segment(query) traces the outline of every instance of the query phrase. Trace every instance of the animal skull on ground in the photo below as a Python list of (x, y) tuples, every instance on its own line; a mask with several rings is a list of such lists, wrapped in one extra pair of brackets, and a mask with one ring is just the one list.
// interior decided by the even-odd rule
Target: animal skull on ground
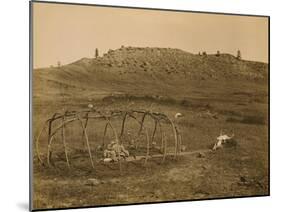
[(222, 130), (220, 136), (217, 137), (217, 141), (214, 146), (213, 149), (213, 150), (217, 150), (218, 148), (222, 148), (222, 145), (233, 138), (234, 136), (234, 132), (231, 136), (225, 135), (227, 134), (222, 134)]

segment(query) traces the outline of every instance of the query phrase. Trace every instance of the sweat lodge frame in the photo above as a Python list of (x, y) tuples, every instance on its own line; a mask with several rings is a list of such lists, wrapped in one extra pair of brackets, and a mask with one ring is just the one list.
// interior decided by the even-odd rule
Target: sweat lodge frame
[[(30, 14), (29, 25), (30, 28), (29, 33), (29, 76), (30, 80), (29, 87), (30, 94), (29, 99), (30, 104), (29, 117), (30, 130), (29, 135), (29, 201), (30, 211), (58, 210), (63, 209), (88, 208), (131, 205), (164, 203), (173, 202), (180, 202), (197, 201), (219, 199), (226, 199), (252, 197), (265, 196), (270, 196), (270, 17), (265, 15), (238, 14), (234, 13), (213, 12), (199, 11), (153, 8), (108, 5), (93, 4), (47, 1), (29, 1), (29, 10)], [(70, 168), (70, 164), (66, 147), (67, 143), (65, 140), (65, 128), (69, 122), (79, 122), (83, 133), (83, 138), (87, 149), (90, 162), (93, 169), (95, 169), (93, 158), (89, 144), (87, 132), (87, 126), (88, 120), (92, 119), (96, 120), (101, 119), (105, 121), (106, 125), (104, 126), (103, 143), (104, 145), (104, 138), (107, 133), (109, 127), (113, 132), (116, 141), (122, 143), (122, 136), (125, 130), (125, 123), (129, 118), (135, 121), (139, 126), (138, 135), (140, 135), (143, 130), (146, 135), (147, 151), (145, 157), (139, 157), (146, 162), (149, 158), (149, 152), (150, 146), (156, 132), (156, 128), (159, 126), (163, 151), (161, 156), (163, 163), (168, 153), (166, 148), (167, 140), (163, 131), (161, 131), (161, 125), (170, 124), (174, 137), (174, 152), (169, 154), (176, 158), (181, 152), (180, 148), (182, 137), (180, 131), (172, 119), (163, 113), (146, 110), (131, 110), (109, 111), (110, 114), (106, 114), (101, 111), (92, 109), (81, 111), (66, 111), (63, 113), (54, 113), (52, 117), (45, 121), (44, 126), (36, 137), (33, 136), (32, 127), (32, 113), (33, 109), (32, 94), (33, 51), (33, 11), (32, 6), (34, 3), (39, 4), (59, 4), (95, 7), (102, 7), (135, 9), (139, 10), (141, 9), (148, 10), (178, 12), (187, 12), (208, 14), (227, 15), (249, 16), (258, 17), (263, 17), (268, 19), (268, 92), (268, 177), (269, 181), (268, 190), (269, 188), (268, 195), (256, 195), (233, 197), (221, 197), (185, 200), (167, 201), (156, 202), (134, 203), (125, 204), (105, 205), (90, 206), (61, 208), (41, 209), (32, 209), (32, 202), (33, 160), (36, 156), (41, 164), (50, 166), (51, 154), (51, 148), (54, 136), (61, 131), (61, 142), (63, 142), (66, 164)], [(45, 155), (45, 161), (42, 157), (42, 153), (40, 153), (40, 137), (45, 129), (48, 129), (48, 151), (44, 153)], [(150, 138), (144, 123), (145, 117), (151, 117), (155, 122), (153, 134)], [(112, 124), (111, 119), (117, 117), (122, 120), (122, 125), (121, 130), (119, 134)], [(61, 124), (55, 129), (51, 128), (54, 122), (60, 122)], [(138, 120), (133, 114), (142, 114), (142, 119)], [(36, 155), (33, 155), (33, 147), (35, 144)], [(118, 160), (120, 170), (121, 172), (121, 160)]]
[[(44, 164), (43, 160), (40, 155), (39, 146), (40, 138), (44, 130), (48, 127), (48, 143), (47, 154), (46, 158), (48, 166), (50, 166), (52, 141), (54, 140), (54, 136), (61, 131), (61, 139), (63, 144), (67, 166), (70, 167), (67, 148), (66, 149), (65, 133), (65, 129), (68, 124), (77, 121), (80, 123), (83, 134), (82, 138), (85, 138), (86, 145), (89, 156), (92, 168), (95, 169), (95, 167), (90, 147), (89, 142), (87, 131), (88, 121), (91, 120), (104, 120), (106, 123), (104, 129), (103, 137), (102, 142), (102, 147), (105, 148), (105, 138), (107, 131), (108, 127), (110, 127), (114, 134), (115, 140), (118, 144), (122, 144), (122, 137), (124, 133), (126, 121), (130, 118), (136, 121), (139, 125), (139, 129), (137, 133), (138, 136), (137, 139), (140, 137), (143, 130), (145, 131), (146, 139), (146, 146), (145, 165), (150, 155), (150, 146), (153, 142), (156, 134), (157, 127), (159, 127), (161, 136), (161, 144), (162, 162), (164, 162), (167, 154), (167, 140), (165, 137), (165, 133), (161, 127), (164, 123), (170, 125), (173, 131), (174, 139), (174, 158), (176, 158), (181, 151), (180, 147), (182, 137), (178, 129), (175, 125), (173, 120), (172, 120), (165, 114), (156, 112), (140, 110), (114, 111), (109, 111), (110, 114), (104, 114), (100, 111), (92, 109), (93, 110), (79, 111), (67, 111), (63, 114), (55, 113), (53, 115), (50, 119), (46, 120), (35, 141), (37, 157), (41, 164)], [(148, 116), (154, 120), (154, 126), (152, 135), (150, 140), (148, 132), (144, 124), (145, 118)], [(116, 128), (113, 125), (111, 121), (113, 117), (119, 117), (122, 121), (120, 134), (118, 135)], [(52, 128), (52, 124), (56, 121), (62, 123), (54, 129)], [(121, 168), (120, 151), (118, 155), (119, 166), (121, 172)], [(141, 120), (138, 120), (135, 114), (141, 114), (142, 116)], [(141, 156), (139, 159), (143, 158)]]

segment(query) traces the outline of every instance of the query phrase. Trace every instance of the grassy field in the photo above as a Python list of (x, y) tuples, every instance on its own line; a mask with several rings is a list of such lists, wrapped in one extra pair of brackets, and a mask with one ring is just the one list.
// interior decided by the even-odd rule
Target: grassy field
[[(33, 130), (35, 139), (45, 120), (49, 118), (56, 112), (87, 109), (89, 103), (93, 104), (96, 109), (104, 111), (112, 110), (145, 109), (164, 113), (172, 118), (178, 111), (184, 115), (176, 123), (183, 136), (183, 144), (186, 148), (185, 152), (197, 152), (179, 157), (175, 159), (169, 156), (162, 164), (160, 158), (149, 159), (145, 166), (143, 160), (121, 163), (122, 172), (120, 172), (118, 163), (98, 163), (102, 153), (96, 149), (102, 142), (102, 137), (105, 121), (89, 121), (88, 132), (90, 145), (95, 163), (95, 169), (92, 169), (82, 138), (82, 131), (77, 122), (68, 125), (65, 132), (69, 153), (71, 169), (67, 168), (62, 141), (59, 133), (55, 138), (53, 146), (52, 163), (50, 167), (40, 165), (34, 149), (33, 192), (33, 205), (34, 209), (90, 206), (183, 200), (260, 195), (268, 195), (269, 187), (268, 180), (268, 101), (267, 78), (259, 78), (252, 73), (267, 76), (261, 69), (267, 65), (242, 61), (235, 62), (232, 57), (226, 56), (220, 60), (212, 56), (205, 61), (207, 68), (202, 68), (202, 60), (193, 55), (185, 54), (178, 50), (174, 52), (163, 50), (164, 58), (180, 58), (166, 69), (179, 73), (162, 73), (158, 70), (150, 71), (163, 66), (163, 61), (153, 64), (154, 59), (144, 64), (139, 61), (147, 61), (140, 54), (131, 58), (118, 53), (114, 61), (105, 63), (111, 73), (105, 73), (103, 63), (108, 60), (104, 57), (87, 66), (91, 62), (85, 59), (59, 70), (35, 70), (33, 94)], [(137, 151), (129, 148), (128, 142), (136, 138), (138, 127), (133, 121), (128, 121), (123, 141), (125, 146), (132, 154), (145, 155), (145, 135), (141, 135), (141, 144)], [(216, 151), (206, 151), (213, 146), (222, 129), (227, 134), (235, 133), (235, 144)], [(47, 134), (43, 133), (40, 143), (40, 154), (45, 160), (47, 148)], [(173, 141), (172, 129), (164, 127), (167, 136), (168, 150), (172, 153)], [(148, 119), (145, 123), (151, 137), (153, 127), (153, 121)], [(120, 133), (121, 120), (117, 119), (112, 122), (114, 126)], [(146, 68), (153, 75), (139, 74), (139, 68)], [(190, 70), (191, 75), (186, 79), (180, 70)], [(208, 78), (207, 67), (218, 71)], [(156, 146), (160, 146), (160, 133), (156, 132)], [(105, 139), (108, 144), (113, 138), (113, 134), (109, 133)], [(235, 66), (239, 73), (224, 74), (223, 70), (235, 71)], [(135, 66), (136, 73), (123, 73)], [(97, 68), (93, 74), (88, 67)], [(159, 154), (156, 147), (151, 153)], [(182, 63), (187, 58), (191, 63)], [(118, 60), (124, 61), (120, 66)], [(119, 70), (123, 70), (121, 76)]]

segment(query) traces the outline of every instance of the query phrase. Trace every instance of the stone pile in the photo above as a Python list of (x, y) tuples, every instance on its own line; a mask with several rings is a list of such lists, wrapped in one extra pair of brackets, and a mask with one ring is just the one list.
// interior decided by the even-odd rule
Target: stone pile
[(112, 142), (108, 144), (106, 149), (104, 151), (104, 162), (115, 162), (119, 160), (124, 159), (129, 156), (129, 151), (125, 149), (123, 145), (118, 143), (117, 141), (112, 141)]

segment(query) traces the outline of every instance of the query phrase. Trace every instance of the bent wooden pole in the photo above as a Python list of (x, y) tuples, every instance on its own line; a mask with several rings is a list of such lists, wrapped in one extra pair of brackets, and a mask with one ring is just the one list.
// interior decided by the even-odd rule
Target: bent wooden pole
[(125, 125), (127, 114), (127, 112), (126, 112), (123, 118), (122, 123), (120, 135), (119, 137), (121, 138), (123, 136)]
[(48, 145), (47, 152), (47, 163), (49, 167), (50, 165), (51, 151), (51, 146), (54, 136), (53, 134), (50, 138)]
[(148, 131), (146, 128), (145, 130), (147, 142), (147, 149), (146, 156), (145, 160), (144, 165), (146, 165), (149, 155), (150, 151), (150, 143), (149, 139), (150, 141)]
[(77, 119), (78, 119), (81, 125), (82, 130), (83, 130), (86, 143), (88, 151), (91, 164), (93, 169), (95, 168), (94, 165), (93, 158), (92, 160), (92, 155), (90, 147), (87, 133), (83, 123), (80, 117), (77, 115)]
[(119, 143), (119, 141), (117, 133), (111, 122), (108, 118), (105, 118), (106, 122), (107, 120), (105, 127), (103, 135), (103, 142), (102, 140), (103, 144), (103, 148), (105, 146), (104, 142), (107, 131), (108, 126), (110, 127), (114, 134), (114, 136), (117, 142)]
[(164, 163), (167, 153), (167, 141), (166, 137), (165, 132), (161, 133), (163, 134), (164, 148), (163, 153), (162, 163)]
[[(88, 122), (89, 118), (89, 112), (87, 112), (84, 118), (86, 119), (85, 122), (84, 128), (87, 129)], [(85, 136), (84, 131), (83, 131), (81, 140), (83, 140), (84, 136)], [(84, 142), (83, 143), (84, 145)]]
[(55, 113), (55, 115), (54, 113), (52, 117), (49, 121), (48, 134), (48, 144), (51, 138), (52, 130), (52, 124), (54, 120), (55, 122), (57, 113)]
[[(112, 130), (115, 136), (115, 139), (118, 145), (120, 145), (120, 143), (118, 137), (117, 132), (113, 126), (109, 118), (106, 118), (108, 124)], [(119, 151), (117, 151), (118, 155), (117, 155), (118, 157), (119, 167), (120, 173), (122, 170), (121, 163), (121, 159), (120, 152), (121, 154), (121, 149), (119, 146)]]
[(161, 136), (161, 143), (160, 152), (163, 153), (164, 153), (164, 138), (162, 128), (160, 121), (158, 123)]
[(74, 119), (65, 120), (64, 123), (63, 123), (56, 128), (51, 135), (52, 138), (63, 126), (65, 126), (70, 123), (77, 120), (77, 118), (72, 118)]
[[(141, 124), (142, 126), (141, 121), (138, 120), (134, 115), (130, 114), (128, 116), (132, 118), (141, 126)], [(136, 142), (140, 136), (139, 134), (138, 137), (136, 138)], [(137, 145), (137, 144), (136, 143), (136, 145)], [(136, 146), (136, 148), (137, 148), (137, 147)]]
[(103, 150), (105, 147), (105, 138), (107, 130), (107, 128), (109, 124), (107, 122), (104, 129), (104, 130), (102, 142), (102, 144)]
[[(65, 156), (68, 168), (70, 168), (69, 160), (68, 155), (66, 143), (65, 138), (65, 127), (63, 124), (61, 130), (62, 128), (62, 139), (64, 148)], [(64, 123), (65, 119), (65, 117), (62, 118), (62, 123)]]
[(58, 131), (64, 127), (68, 124), (74, 121), (78, 120), (77, 116), (76, 118), (73, 118), (68, 120), (64, 120), (63, 123), (54, 130), (53, 133), (51, 133), (48, 145), (47, 152), (47, 162), (48, 166), (50, 166), (51, 154), (51, 150), (52, 142), (54, 138), (54, 137)]
[(56, 117), (56, 116), (60, 114), (56, 113), (54, 113), (52, 117), (49, 121), (48, 134), (48, 165), (51, 157), (50, 147), (49, 147), (50, 145), (51, 137), (53, 137), (52, 134), (52, 127), (53, 121), (57, 120)]
[(48, 143), (47, 152), (47, 162), (48, 166), (50, 166), (51, 152), (51, 147), (53, 139), (56, 134), (61, 128), (74, 121), (78, 119), (76, 118), (74, 118), (63, 122), (60, 126), (55, 129), (53, 133), (50, 134), (50, 138)]
[(175, 141), (175, 147), (174, 158), (176, 158), (178, 153), (178, 138), (176, 128), (172, 120), (170, 119), (168, 119), (172, 127), (174, 135)]
[(141, 121), (138, 120), (134, 115), (130, 114), (127, 115), (132, 118), (141, 126)]
[(143, 115), (143, 116), (140, 123), (141, 123), (141, 124), (138, 134), (139, 136), (141, 134), (143, 127), (145, 118), (147, 114), (146, 111)]
[(182, 135), (178, 132), (177, 131), (178, 139), (178, 149), (179, 155), (181, 153), (182, 139)]
[(119, 145), (119, 141), (118, 137), (117, 132), (113, 126), (111, 122), (107, 117), (106, 119), (108, 124), (112, 130), (114, 134), (116, 140)]
[(155, 135), (157, 128), (158, 122), (159, 121), (155, 120), (154, 128), (151, 140), (151, 144), (154, 140)]
[(36, 148), (36, 152), (38, 159), (41, 164), (43, 164), (43, 160), (41, 158), (39, 148), (39, 141), (41, 136), (43, 132), (46, 128), (48, 121), (46, 121), (43, 126), (36, 139), (35, 144)]

